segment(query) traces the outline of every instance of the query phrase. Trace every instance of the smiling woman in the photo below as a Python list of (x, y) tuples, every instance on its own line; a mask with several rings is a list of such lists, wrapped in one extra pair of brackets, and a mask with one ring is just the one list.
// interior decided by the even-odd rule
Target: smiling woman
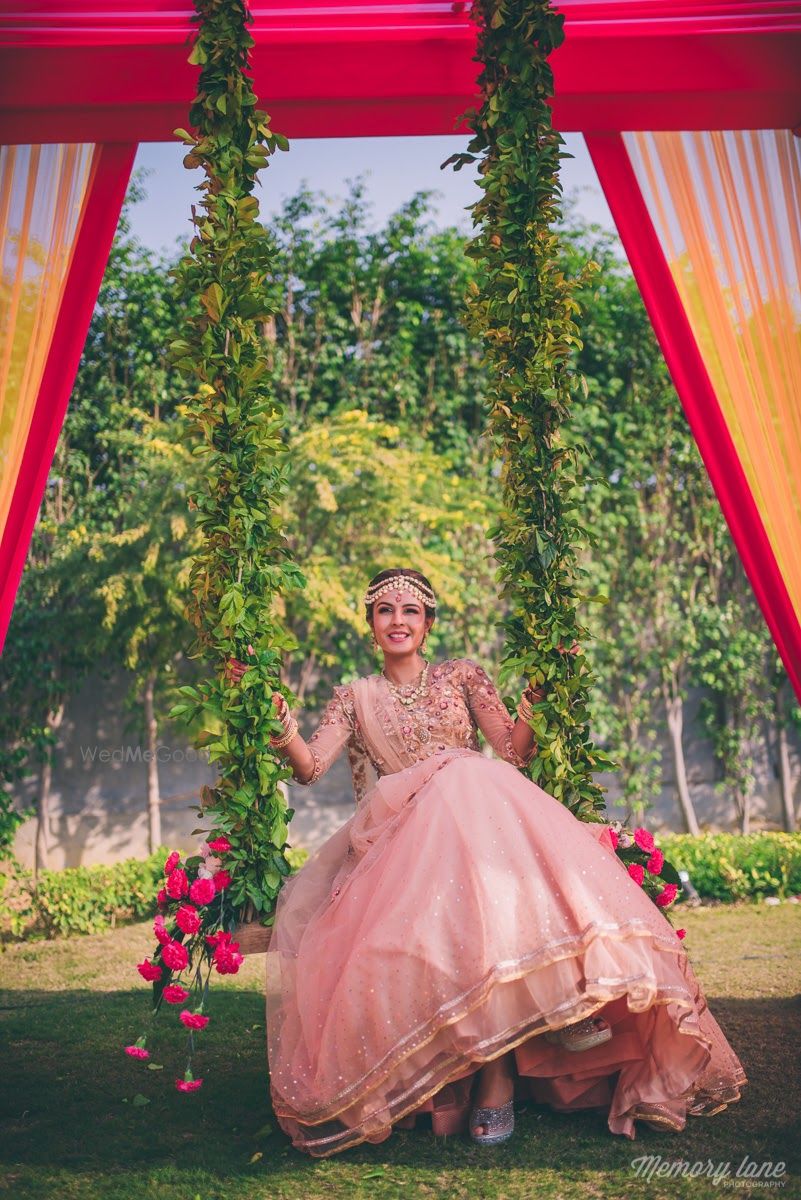
[[(315, 783), (346, 747), (353, 773), (356, 812), (281, 888), (267, 960), (267, 1028), (271, 1094), (276, 1117), (299, 1149), (323, 1157), (363, 1142), (380, 1142), (428, 1111), (437, 1134), (468, 1129), (475, 1143), (499, 1144), (514, 1131), (513, 1098), (532, 1098), (562, 1111), (599, 1107), (607, 1111), (609, 1131), (633, 1138), (636, 1120), (679, 1132), (690, 1115), (711, 1115), (739, 1098), (745, 1072), (710, 1012), (678, 936), (615, 854), (609, 825), (584, 823), (521, 772), (537, 751), (529, 721), (543, 693), (524, 692), (514, 720), (482, 666), (464, 657), (431, 664), (421, 652), (436, 615), (437, 599), (425, 575), (399, 567), (375, 575), (364, 595), (366, 620), (383, 659), (382, 670), (337, 688), (308, 743), (287, 710), (281, 748), (301, 783)], [(502, 762), (479, 752), (479, 730)]]

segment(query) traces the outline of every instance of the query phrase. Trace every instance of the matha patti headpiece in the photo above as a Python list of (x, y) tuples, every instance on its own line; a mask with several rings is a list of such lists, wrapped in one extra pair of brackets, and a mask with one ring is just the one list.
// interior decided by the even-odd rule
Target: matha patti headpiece
[(416, 580), (402, 574), (396, 574), (368, 588), (364, 597), (365, 606), (371, 605), (381, 596), (391, 591), (401, 590), (410, 592), (426, 606), (435, 609), (437, 605), (436, 598), (432, 590)]

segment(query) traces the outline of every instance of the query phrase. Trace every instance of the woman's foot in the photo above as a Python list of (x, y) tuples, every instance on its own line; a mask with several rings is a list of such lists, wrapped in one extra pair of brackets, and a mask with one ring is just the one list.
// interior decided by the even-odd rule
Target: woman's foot
[(513, 1095), (514, 1089), (513, 1064), (513, 1054), (510, 1052), (500, 1058), (486, 1064), (480, 1071), (469, 1122), (470, 1134), (473, 1141), (480, 1144), (499, 1144), (511, 1137), (514, 1127)]
[(575, 1052), (580, 1052), (609, 1041), (612, 1036), (611, 1028), (606, 1020), (595, 1015), (581, 1020), (556, 1031), (549, 1031), (546, 1035), (546, 1039), (553, 1043), (561, 1045), (564, 1049)]

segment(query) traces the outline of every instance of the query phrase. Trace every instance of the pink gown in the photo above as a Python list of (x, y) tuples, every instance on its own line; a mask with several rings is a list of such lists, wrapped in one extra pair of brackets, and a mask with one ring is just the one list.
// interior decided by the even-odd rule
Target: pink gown
[[(267, 1039), (271, 1095), (276, 1117), (297, 1148), (323, 1158), (365, 1141), (378, 1144), (427, 1110), (435, 1132), (466, 1130), (474, 1075), (485, 1061), (514, 1050), (516, 1099), (548, 1104), (560, 1112), (594, 1107), (607, 1114), (609, 1131), (634, 1139), (636, 1119), (683, 1131), (688, 1115), (712, 1115), (738, 1099), (747, 1077), (710, 1010), (684, 949), (670, 923), (628, 874), (612, 847), (608, 826), (583, 823), (518, 770), (524, 764), (511, 745), (512, 720), (485, 670), (470, 659), (454, 659), (431, 666), (428, 693), (407, 710), (379, 674), (338, 687), (309, 743), (315, 758), (314, 783), (346, 746), (353, 775), (357, 810), (282, 887), (267, 962)], [(612, 1027), (612, 1040), (582, 1052), (568, 1051), (541, 1035), (595, 1013)], [(503, 761), (479, 752), (477, 726)]]

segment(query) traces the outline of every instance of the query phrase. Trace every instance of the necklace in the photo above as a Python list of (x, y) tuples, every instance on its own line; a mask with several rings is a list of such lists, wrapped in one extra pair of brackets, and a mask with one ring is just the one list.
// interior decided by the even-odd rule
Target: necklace
[(430, 662), (426, 661), (422, 669), (419, 681), (411, 692), (402, 690), (410, 687), (410, 684), (398, 684), (389, 679), (384, 669), (382, 669), (382, 674), (386, 680), (392, 693), (404, 707), (411, 707), (415, 702), (427, 689), (427, 681)]

